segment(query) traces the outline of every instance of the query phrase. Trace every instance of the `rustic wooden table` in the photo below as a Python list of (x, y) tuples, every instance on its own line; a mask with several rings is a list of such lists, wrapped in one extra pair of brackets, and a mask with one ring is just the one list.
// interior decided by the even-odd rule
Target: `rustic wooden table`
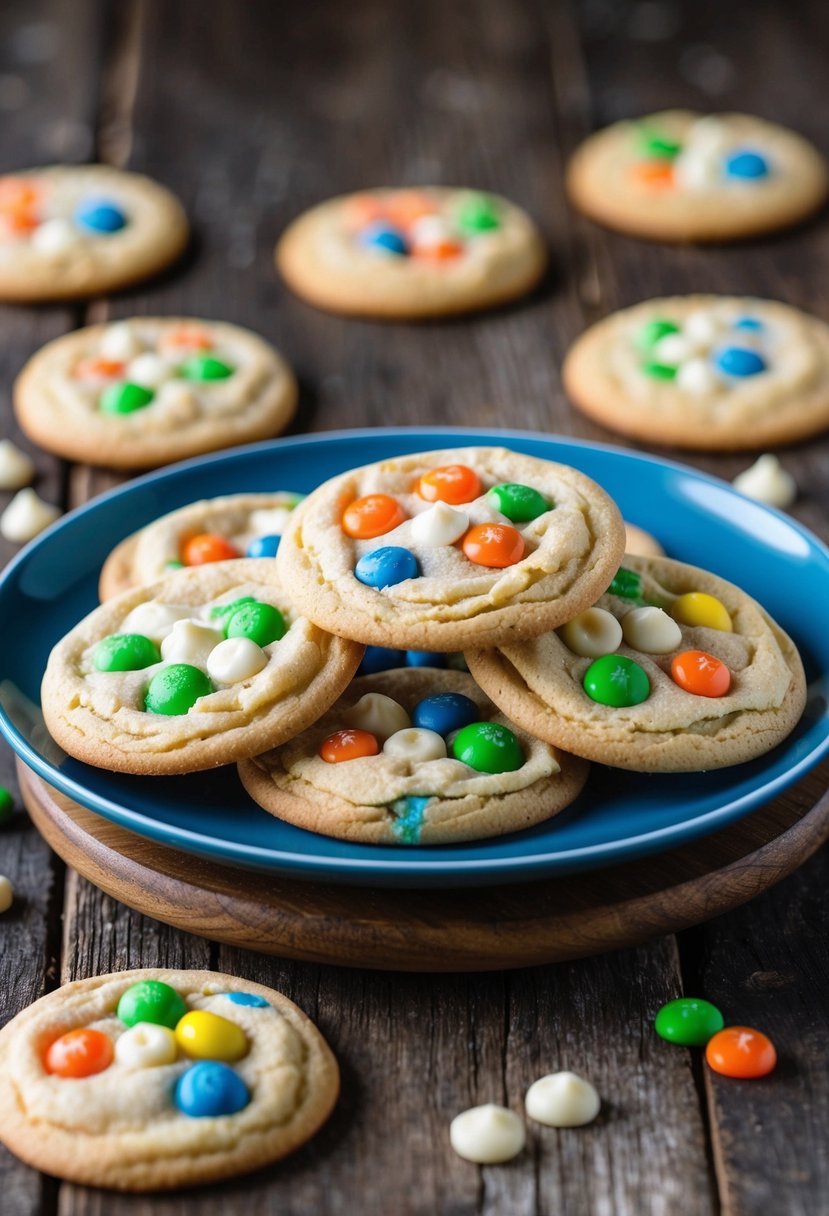
[[(794, 233), (742, 247), (702, 250), (653, 246), (606, 233), (573, 214), (563, 198), (561, 167), (577, 140), (605, 121), (674, 104), (743, 109), (792, 124), (827, 148), (821, 110), (829, 31), (829, 10), (821, 4), (585, 0), (580, 4), (507, 0), (324, 3), (310, 0), (287, 11), (264, 0), (121, 0), (7, 0), (0, 8), (0, 168), (96, 158), (148, 172), (177, 191), (195, 222), (197, 243), (186, 263), (147, 287), (90, 306), (0, 310), (0, 387), (7, 434), (20, 441), (8, 408), (11, 379), (39, 344), (89, 320), (147, 311), (215, 316), (252, 326), (286, 353), (303, 382), (297, 430), (393, 423), (506, 424), (618, 442), (571, 411), (560, 389), (559, 368), (564, 349), (589, 321), (647, 296), (699, 289), (770, 294), (825, 315), (829, 302), (829, 226), (824, 218)], [(343, 1064), (343, 1098), (330, 1124), (307, 1148), (274, 1170), (182, 1197), (121, 1197), (57, 1183), (0, 1152), (0, 1208), (5, 1216), (93, 1216), (362, 1213), (635, 1216), (829, 1213), (829, 1033), (826, 851), (764, 897), (697, 929), (622, 953), (516, 973), (431, 977), (360, 972), (293, 963), (212, 944), (140, 917), (65, 869), (22, 816), (0, 842), (0, 870), (12, 876), (19, 900), (0, 925), (0, 1000), (4, 1019), (61, 981), (142, 964), (211, 967), (257, 978), (286, 992), (317, 1020)], [(319, 315), (287, 294), (272, 271), (271, 250), (278, 232), (301, 208), (333, 193), (372, 184), (448, 181), (501, 189), (539, 218), (553, 250), (553, 270), (542, 290), (516, 308), (450, 325), (381, 326)], [(480, 1169), (457, 1159), (448, 1147), (447, 1120), (460, 1109), (490, 1099), (519, 1108), (526, 1083), (555, 1065), (585, 1071), (606, 1098), (602, 1118), (579, 1133), (544, 1132), (512, 1166)], [(705, 995), (774, 1038), (782, 1059), (773, 1080), (758, 1084), (717, 1079), (689, 1053), (667, 1047), (650, 1029), (654, 1010), (682, 991)], [(793, 514), (828, 537), (826, 440), (791, 449), (784, 458), (802, 488)], [(37, 455), (40, 493), (70, 508), (115, 483), (114, 476)], [(724, 456), (690, 461), (729, 479), (748, 461)], [(11, 757), (4, 751), (4, 780), (12, 781)]]

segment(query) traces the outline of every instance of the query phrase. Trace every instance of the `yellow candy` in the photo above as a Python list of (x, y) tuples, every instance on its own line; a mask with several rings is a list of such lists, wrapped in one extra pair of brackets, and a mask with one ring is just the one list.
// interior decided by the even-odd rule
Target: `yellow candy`
[(194, 1010), (184, 1015), (176, 1025), (175, 1036), (180, 1048), (190, 1057), (228, 1062), (233, 1062), (242, 1058), (248, 1051), (248, 1043), (244, 1031), (237, 1025), (229, 1020), (208, 1011)]
[(690, 592), (682, 595), (675, 600), (670, 610), (671, 614), (676, 621), (687, 626), (702, 626), (725, 632), (733, 632), (733, 627), (730, 615), (724, 605), (716, 598), (706, 593), (698, 592)]

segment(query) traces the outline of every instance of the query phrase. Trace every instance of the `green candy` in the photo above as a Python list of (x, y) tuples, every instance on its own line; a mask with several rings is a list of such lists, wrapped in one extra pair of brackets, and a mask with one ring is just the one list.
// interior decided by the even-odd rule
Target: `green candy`
[(187, 1006), (179, 993), (169, 985), (160, 981), (151, 979), (138, 982), (130, 987), (122, 994), (117, 1007), (117, 1017), (129, 1027), (144, 1022), (165, 1026), (174, 1031), (178, 1022), (187, 1012)]
[(182, 561), (178, 559), (171, 559), (165, 562), (165, 568), (172, 570), (175, 570), (184, 568), (184, 565)]
[(665, 319), (655, 318), (642, 327), (636, 336), (636, 344), (643, 352), (649, 352), (660, 339), (668, 335), (680, 332), (680, 327), (675, 323)]
[(153, 400), (155, 395), (153, 391), (140, 385), (128, 382), (113, 385), (106, 389), (99, 400), (99, 407), (102, 412), (110, 414), (127, 414), (148, 406)]
[(212, 618), (229, 616), (236, 612), (241, 606), (258, 602), (251, 596), (245, 596), (226, 604), (213, 607), (209, 613)]
[(607, 593), (622, 598), (635, 601), (641, 600), (641, 576), (636, 572), (620, 566), (608, 589)]
[(284, 635), (287, 627), (283, 616), (279, 610), (272, 605), (254, 600), (238, 608), (227, 620), (225, 626), (225, 634), (226, 638), (237, 637), (249, 638), (261, 647), (281, 639)]
[(664, 160), (674, 160), (682, 150), (682, 144), (678, 141), (648, 130), (640, 130), (639, 135), (639, 145), (641, 154), (648, 158)]
[(720, 1011), (712, 1004), (704, 999), (684, 997), (673, 1000), (662, 1007), (657, 1014), (654, 1025), (657, 1033), (666, 1040), (686, 1046), (705, 1046), (714, 1035), (724, 1028), (724, 1020)]
[(92, 655), (92, 662), (96, 670), (104, 672), (118, 672), (139, 670), (161, 661), (161, 655), (158, 646), (148, 637), (138, 634), (116, 634), (103, 638), (96, 646)]
[(169, 715), (179, 715), (186, 714), (199, 698), (214, 692), (212, 682), (201, 670), (189, 664), (179, 663), (164, 668), (153, 677), (145, 693), (145, 708), (147, 712)]
[(527, 523), (551, 509), (551, 504), (534, 488), (518, 483), (504, 483), (492, 487), (487, 495), (487, 499), (493, 507), (513, 522)]
[(473, 193), (466, 196), (459, 207), (456, 216), (456, 222), (461, 231), (475, 234), (500, 228), (501, 222), (495, 200), (483, 193)]
[(14, 800), (12, 795), (9, 790), (4, 787), (0, 786), (0, 829), (7, 827), (12, 821), (14, 814)]
[(453, 757), (477, 771), (494, 774), (516, 770), (522, 767), (524, 760), (522, 749), (514, 734), (506, 727), (497, 723), (480, 722), (467, 725), (458, 731), (451, 744)]
[(678, 370), (676, 366), (666, 364), (653, 360), (646, 360), (642, 366), (643, 373), (652, 378), (667, 381), (675, 379)]
[(193, 381), (221, 380), (230, 377), (235, 369), (230, 365), (208, 354), (200, 354), (190, 357), (179, 369), (179, 374), (182, 378)]
[(646, 700), (650, 692), (650, 683), (647, 675), (640, 665), (625, 656), (610, 654), (595, 660), (587, 669), (583, 678), (583, 687), (588, 696), (597, 703), (618, 708), (636, 705)]

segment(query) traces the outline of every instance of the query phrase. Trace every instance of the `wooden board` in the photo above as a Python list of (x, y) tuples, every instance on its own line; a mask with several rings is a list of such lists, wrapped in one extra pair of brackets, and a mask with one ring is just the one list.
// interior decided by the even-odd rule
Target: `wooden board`
[(411, 971), (472, 971), (519, 967), (576, 958), (632, 945), (696, 924), (748, 901), (789, 874), (829, 837), (829, 764), (811, 774), (793, 790), (720, 833), (658, 857), (549, 881), (456, 891), (369, 889), (304, 883), (243, 871), (176, 851), (128, 831), (77, 805), (18, 762), (21, 792), (35, 824), (52, 848), (84, 877), (137, 911), (212, 940), (286, 957), (340, 965)]

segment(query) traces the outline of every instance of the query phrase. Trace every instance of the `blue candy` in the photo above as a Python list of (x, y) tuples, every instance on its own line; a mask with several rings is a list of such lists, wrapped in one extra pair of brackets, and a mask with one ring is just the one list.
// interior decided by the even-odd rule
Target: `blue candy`
[(357, 672), (357, 676), (374, 674), (387, 670), (405, 666), (405, 651), (374, 646), (367, 646), (364, 655)]
[(194, 1118), (223, 1116), (236, 1113), (248, 1105), (250, 1096), (246, 1085), (236, 1072), (225, 1064), (214, 1061), (200, 1061), (183, 1073), (176, 1084), (174, 1092), (175, 1104), (182, 1113)]
[(733, 328), (749, 332), (761, 332), (765, 327), (763, 322), (757, 318), (750, 316), (743, 316), (734, 321)]
[(263, 558), (275, 556), (280, 542), (281, 537), (277, 535), (268, 535), (254, 538), (249, 544), (246, 551), (246, 556), (252, 558)]
[(756, 152), (747, 150), (732, 153), (726, 160), (726, 171), (729, 176), (742, 179), (757, 179), (767, 176), (769, 172), (768, 164), (764, 157)]
[(235, 991), (222, 994), (234, 1004), (242, 1006), (258, 1007), (270, 1007), (270, 1003), (262, 997), (253, 993)]
[(356, 578), (366, 585), (379, 589), (388, 587), (418, 576), (420, 572), (416, 557), (407, 549), (397, 546), (385, 546), (364, 555), (357, 562), (354, 573)]
[(74, 214), (75, 222), (83, 227), (96, 232), (111, 233), (118, 231), (125, 227), (128, 221), (125, 213), (116, 205), (103, 199), (89, 199), (81, 202), (76, 208)]
[(715, 360), (717, 368), (723, 373), (730, 376), (741, 378), (760, 373), (766, 370), (767, 365), (765, 359), (757, 352), (750, 349), (738, 347), (725, 347), (717, 353)]
[(398, 256), (407, 256), (408, 248), (404, 235), (396, 229), (384, 223), (377, 223), (367, 226), (360, 234), (359, 241), (368, 248)]
[(461, 694), (443, 693), (422, 700), (414, 708), (411, 715), (412, 724), (417, 728), (432, 730), (443, 737), (472, 723), (480, 720), (480, 710), (471, 699)]
[(405, 653), (405, 662), (408, 667), (423, 667), (444, 668), (447, 664), (448, 655), (440, 653), (410, 650)]

